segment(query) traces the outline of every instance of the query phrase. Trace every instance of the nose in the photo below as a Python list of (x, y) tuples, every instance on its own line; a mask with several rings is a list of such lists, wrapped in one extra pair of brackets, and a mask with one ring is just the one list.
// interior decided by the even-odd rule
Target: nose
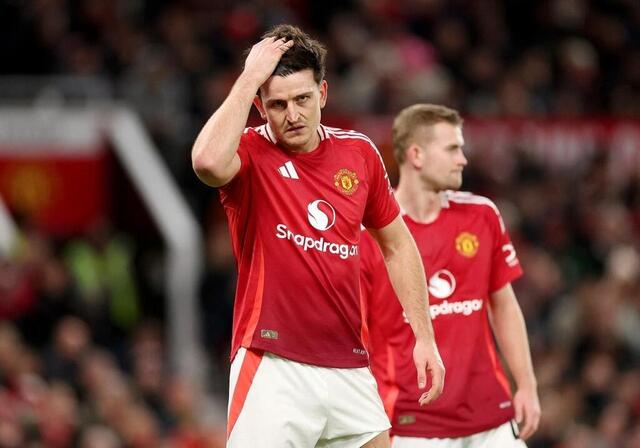
[(463, 151), (461, 150), (459, 151), (458, 164), (464, 167), (465, 166), (468, 164), (468, 161)]
[(299, 117), (299, 113), (296, 106), (294, 102), (289, 102), (287, 106), (286, 117), (287, 120), (291, 123), (293, 123), (297, 121)]

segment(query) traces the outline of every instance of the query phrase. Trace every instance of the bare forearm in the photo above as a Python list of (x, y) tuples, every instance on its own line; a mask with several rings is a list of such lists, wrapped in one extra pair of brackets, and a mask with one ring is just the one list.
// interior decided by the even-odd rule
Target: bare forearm
[(518, 388), (528, 388), (535, 389), (537, 385), (530, 354), (530, 350), (526, 327), (522, 313), (519, 307), (515, 301), (502, 300), (494, 302), (492, 308), (494, 333), (499, 346), (516, 382)]
[(209, 119), (200, 132), (194, 144), (192, 152), (192, 160), (195, 171), (202, 180), (209, 184), (216, 183), (219, 178), (223, 179), (234, 162), (241, 136), (246, 124), (249, 113), (258, 87), (255, 81), (250, 80), (247, 76), (241, 75), (234, 85), (230, 93), (223, 103)]
[(395, 220), (383, 228), (370, 231), (380, 246), (391, 282), (404, 310), (408, 320), (416, 337), (413, 353), (413, 359), (416, 367), (418, 384), (419, 389), (423, 389), (427, 382), (427, 372), (431, 377), (432, 383), (431, 388), (420, 396), (419, 403), (425, 405), (430, 403), (441, 395), (444, 385), (445, 368), (438, 351), (428, 311), (428, 297), (424, 269), (418, 249), (401, 216), (397, 216)]
[(417, 339), (433, 340), (433, 331), (428, 312), (428, 297), (426, 287), (426, 280), (420, 256), (413, 239), (408, 238), (397, 249), (384, 252), (385, 261), (391, 282)]

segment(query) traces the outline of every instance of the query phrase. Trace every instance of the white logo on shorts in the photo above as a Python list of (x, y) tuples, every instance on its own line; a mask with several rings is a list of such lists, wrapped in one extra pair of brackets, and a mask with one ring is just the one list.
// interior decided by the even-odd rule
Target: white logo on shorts
[[(334, 225), (336, 217), (336, 213), (333, 207), (326, 201), (319, 199), (310, 203), (307, 208), (308, 210), (308, 219), (311, 226), (320, 231), (326, 231)], [(319, 207), (322, 205), (322, 209)]]

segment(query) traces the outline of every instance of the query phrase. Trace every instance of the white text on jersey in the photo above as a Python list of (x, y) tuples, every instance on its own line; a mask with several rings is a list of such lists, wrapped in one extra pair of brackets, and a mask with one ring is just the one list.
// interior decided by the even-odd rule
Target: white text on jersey
[(358, 256), (358, 246), (354, 245), (342, 244), (326, 241), (324, 237), (317, 239), (292, 232), (285, 224), (278, 224), (276, 227), (276, 237), (280, 239), (286, 239), (291, 241), (298, 246), (302, 247), (305, 252), (311, 249), (321, 252), (339, 255), (340, 258), (344, 260), (352, 256)]

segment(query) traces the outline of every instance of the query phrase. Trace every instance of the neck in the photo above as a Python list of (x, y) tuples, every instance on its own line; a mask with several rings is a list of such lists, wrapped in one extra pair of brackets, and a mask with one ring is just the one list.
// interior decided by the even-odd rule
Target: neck
[(404, 211), (412, 220), (422, 223), (427, 224), (436, 220), (442, 207), (441, 200), (439, 192), (429, 186), (425, 185), (418, 179), (409, 179), (412, 173), (401, 173), (400, 181), (396, 190), (396, 198)]
[(320, 142), (320, 137), (318, 133), (318, 129), (316, 129), (313, 133), (311, 138), (307, 144), (302, 148), (298, 148), (298, 152), (304, 153), (308, 153), (313, 151), (314, 150), (319, 146)]
[[(315, 150), (319, 146), (321, 141), (318, 128), (317, 126), (310, 138), (307, 142), (300, 146), (291, 146), (282, 141), (277, 141), (274, 136), (274, 140), (276, 140), (276, 144), (285, 150), (290, 152), (297, 153), (309, 153)], [(272, 135), (274, 135), (271, 130)]]

